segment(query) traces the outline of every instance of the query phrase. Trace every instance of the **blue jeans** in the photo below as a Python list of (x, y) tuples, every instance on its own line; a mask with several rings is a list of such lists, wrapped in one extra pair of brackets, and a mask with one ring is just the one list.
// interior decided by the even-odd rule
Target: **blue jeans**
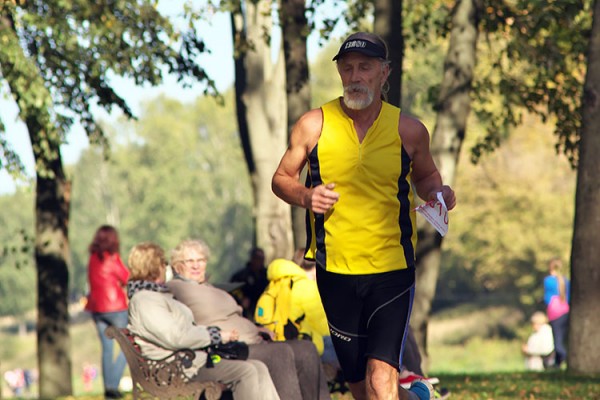
[(116, 359), (114, 357), (114, 340), (109, 338), (105, 335), (105, 331), (108, 326), (114, 326), (120, 328), (126, 328), (128, 321), (128, 313), (126, 309), (124, 311), (101, 313), (92, 313), (92, 317), (95, 323), (101, 343), (102, 351), (102, 372), (105, 392), (107, 390), (117, 390), (126, 365), (126, 360), (123, 353), (119, 348), (119, 353)]
[(568, 313), (550, 322), (552, 330), (554, 342), (556, 358), (555, 359), (555, 365), (560, 366), (562, 362), (565, 362), (567, 357), (567, 350), (566, 346), (568, 330), (569, 322), (569, 315)]

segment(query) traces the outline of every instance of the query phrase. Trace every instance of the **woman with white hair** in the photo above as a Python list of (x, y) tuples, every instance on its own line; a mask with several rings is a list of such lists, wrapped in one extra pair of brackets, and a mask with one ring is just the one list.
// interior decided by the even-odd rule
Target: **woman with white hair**
[(190, 379), (201, 381), (217, 381), (226, 385), (232, 391), (234, 400), (280, 400), (265, 364), (256, 360), (230, 360), (224, 359), (207, 364), (208, 356), (205, 350), (208, 346), (226, 342), (237, 339), (237, 333), (233, 331), (222, 331), (214, 326), (196, 325), (191, 310), (181, 303), (175, 300), (165, 284), (166, 259), (162, 247), (150, 242), (145, 242), (134, 246), (130, 253), (128, 262), (131, 273), (128, 284), (129, 308), (129, 323), (128, 328), (134, 336), (144, 356), (153, 359), (161, 359), (180, 349), (189, 348), (197, 351), (191, 366), (185, 370)]
[(280, 397), (286, 400), (329, 400), (330, 395), (317, 350), (310, 340), (272, 341), (273, 332), (261, 327), (256, 326), (254, 322), (244, 317), (242, 308), (229, 293), (212, 285), (206, 281), (206, 267), (211, 251), (203, 240), (185, 240), (172, 250), (170, 262), (176, 273), (174, 278), (167, 283), (175, 298), (190, 308), (197, 324), (218, 326), (223, 330), (234, 330), (240, 335), (238, 340), (249, 345), (249, 359), (260, 360), (266, 364)]

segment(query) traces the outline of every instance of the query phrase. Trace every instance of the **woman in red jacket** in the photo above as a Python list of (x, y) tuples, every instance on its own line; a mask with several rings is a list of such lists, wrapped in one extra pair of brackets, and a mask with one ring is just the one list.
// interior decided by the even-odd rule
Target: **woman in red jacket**
[(129, 271), (122, 262), (119, 252), (119, 239), (117, 230), (113, 227), (108, 225), (103, 225), (97, 230), (93, 240), (89, 247), (90, 256), (88, 266), (89, 295), (86, 310), (91, 312), (100, 338), (102, 349), (102, 372), (106, 399), (118, 399), (123, 397), (118, 389), (120, 380), (126, 365), (125, 358), (121, 350), (115, 360), (113, 350), (113, 341), (105, 335), (106, 328), (111, 325), (121, 328), (126, 328), (128, 320), (128, 306), (126, 294), (124, 290), (129, 277)]

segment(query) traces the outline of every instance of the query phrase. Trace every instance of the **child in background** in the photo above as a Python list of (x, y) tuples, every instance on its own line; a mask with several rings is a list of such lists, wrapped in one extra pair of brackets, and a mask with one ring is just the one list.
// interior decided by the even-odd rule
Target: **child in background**
[(526, 343), (522, 345), (522, 352), (525, 357), (525, 365), (527, 370), (537, 371), (541, 371), (553, 364), (551, 361), (554, 350), (554, 343), (552, 329), (544, 312), (539, 311), (532, 314), (531, 321), (533, 331), (529, 337)]

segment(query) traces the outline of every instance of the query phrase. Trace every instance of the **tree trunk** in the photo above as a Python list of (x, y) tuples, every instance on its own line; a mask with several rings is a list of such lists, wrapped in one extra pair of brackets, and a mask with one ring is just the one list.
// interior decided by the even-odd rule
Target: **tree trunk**
[[(449, 46), (444, 66), (444, 73), (439, 97), (435, 107), (437, 112), (435, 129), (432, 134), (432, 154), (445, 184), (452, 185), (462, 144), (465, 134), (468, 115), (470, 111), (470, 93), (476, 60), (476, 46), (478, 35), (478, 25), (480, 5), (478, 0), (463, 0), (457, 2), (453, 11)], [(417, 275), (416, 290), (411, 323), (422, 354), (424, 369), (427, 369), (428, 360), (427, 353), (427, 328), (428, 318), (434, 296), (440, 268), (442, 238), (431, 225), (425, 224), (419, 231), (419, 239), (416, 252), (417, 262)]]
[[(293, 126), (300, 117), (310, 109), (311, 95), (309, 81), (309, 72), (307, 52), (307, 38), (309, 30), (304, 0), (288, 0), (281, 1), (280, 16), (286, 75), (287, 115), (287, 124), (288, 140)], [(305, 222), (306, 210), (300, 207), (292, 206), (292, 224), (294, 244), (295, 249), (306, 247), (306, 226)], [(306, 174), (306, 167), (299, 178), (304, 181)]]
[(65, 178), (60, 153), (61, 135), (54, 125), (52, 114), (52, 100), (49, 92), (46, 88), (35, 63), (24, 54), (15, 31), (12, 16), (8, 14), (0, 14), (0, 36), (4, 40), (3, 44), (9, 51), (0, 52), (1, 73), (6, 80), (19, 108), (19, 117), (27, 126), (35, 159), (37, 177), (35, 211), (36, 216), (35, 239), (35, 259), (38, 275), (38, 300), (37, 347), (39, 376), (39, 394), (41, 399), (49, 399), (72, 394), (68, 300), (68, 265), (69, 253), (68, 232), (70, 185)]
[[(54, 177), (49, 178), (38, 176), (36, 188), (36, 226), (35, 257), (38, 273), (38, 311), (37, 336), (40, 398), (53, 398), (72, 394), (68, 300), (68, 286), (69, 278), (68, 265), (69, 255), (68, 228), (70, 199), (70, 183), (64, 178), (60, 156), (55, 160), (48, 160), (36, 154), (36, 161), (49, 164), (54, 173)], [(33, 143), (35, 134), (30, 134)]]
[(404, 51), (404, 43), (402, 29), (403, 25), (402, 12), (402, 0), (376, 0), (374, 8), (374, 32), (382, 37), (388, 45), (389, 57), (388, 57), (391, 62), (392, 71), (388, 80), (389, 84), (389, 90), (387, 100), (390, 104), (400, 107), (401, 103), (402, 79), (402, 70)]
[(576, 192), (576, 202), (571, 261), (571, 302), (569, 335), (568, 368), (572, 372), (595, 374), (600, 373), (600, 330), (600, 314), (598, 310), (600, 306), (600, 269), (597, 263), (600, 258), (600, 248), (597, 244), (598, 227), (600, 223), (600, 181), (598, 177), (600, 173), (600, 138), (598, 134), (600, 130), (600, 1), (596, 0), (594, 4), (593, 21), (587, 60), (587, 68), (582, 105), (582, 127), (579, 148), (579, 159)]
[(264, 32), (271, 32), (271, 1), (244, 2), (243, 11), (241, 3), (237, 10), (232, 11), (232, 24), (236, 61), (236, 99), (238, 124), (245, 155), (250, 174), (254, 197), (255, 239), (256, 245), (264, 249), (267, 262), (277, 257), (291, 258), (293, 247), (290, 206), (276, 197), (271, 191), (271, 178), (287, 145), (287, 106), (285, 92), (285, 73), (281, 47), (278, 52), (278, 60), (274, 65), (271, 59), (271, 47), (264, 37)]

